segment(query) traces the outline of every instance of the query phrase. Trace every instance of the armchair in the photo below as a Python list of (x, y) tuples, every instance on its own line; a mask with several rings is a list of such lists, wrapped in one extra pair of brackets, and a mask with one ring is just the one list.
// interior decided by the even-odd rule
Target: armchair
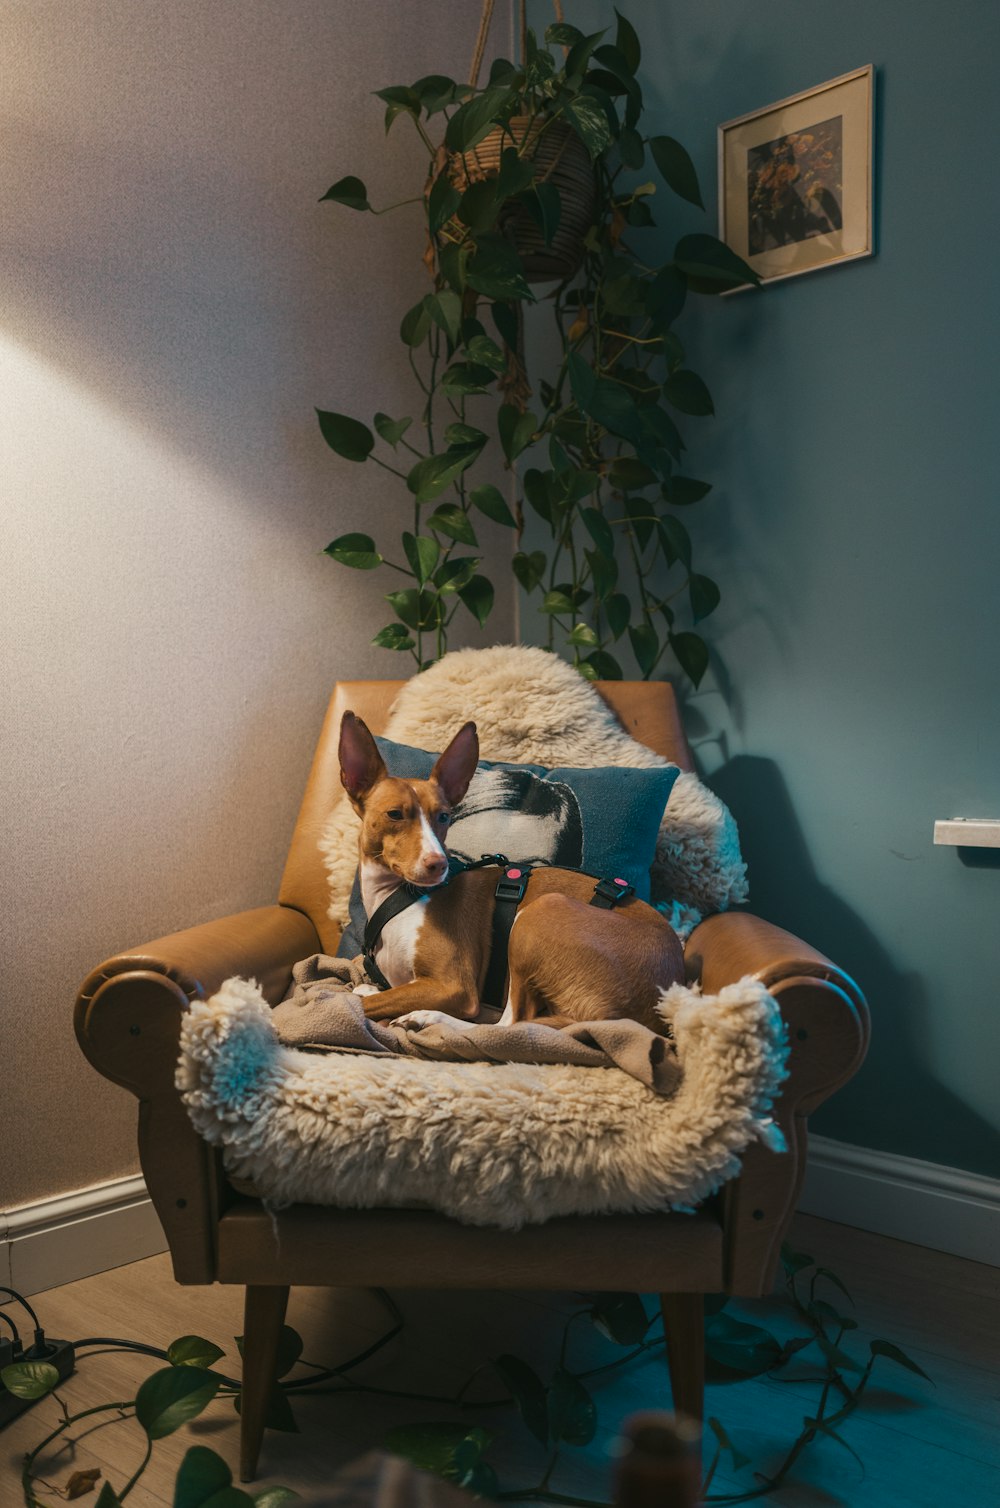
[[(378, 733), (402, 682), (355, 681), (334, 687), (276, 903), (189, 929), (107, 959), (83, 981), (76, 1005), (76, 1037), (92, 1065), (139, 1099), (139, 1155), (147, 1187), (164, 1229), (178, 1283), (234, 1283), (246, 1287), (240, 1479), (254, 1480), (290, 1285), (521, 1288), (564, 1286), (567, 1271), (580, 1289), (658, 1292), (666, 1325), (669, 1373), (675, 1409), (702, 1418), (704, 1369), (702, 1295), (712, 1291), (755, 1297), (768, 1292), (805, 1172), (807, 1115), (855, 1072), (866, 1052), (869, 1024), (865, 999), (849, 977), (821, 954), (782, 930), (743, 911), (710, 916), (694, 930), (686, 946), (688, 973), (712, 993), (748, 974), (762, 980), (780, 1004), (790, 1037), (789, 1075), (774, 1113), (789, 1148), (779, 1157), (754, 1143), (744, 1155), (741, 1174), (691, 1216), (670, 1213), (564, 1217), (514, 1232), (470, 1227), (423, 1208), (356, 1210), (297, 1205), (272, 1218), (258, 1201), (229, 1187), (219, 1154), (196, 1135), (173, 1084), (181, 1017), (192, 999), (209, 997), (231, 974), (256, 977), (272, 1004), (284, 996), (294, 962), (316, 951), (335, 953), (340, 931), (327, 915), (327, 882), (317, 845), (320, 829), (340, 791), (337, 746), (341, 713), (351, 707)], [(688, 770), (693, 764), (671, 688), (661, 683), (599, 683), (598, 688), (631, 735)]]

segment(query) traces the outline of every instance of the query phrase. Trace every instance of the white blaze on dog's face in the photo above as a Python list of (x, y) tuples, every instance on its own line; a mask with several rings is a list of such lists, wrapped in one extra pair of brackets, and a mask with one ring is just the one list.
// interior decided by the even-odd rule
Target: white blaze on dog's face
[(441, 884), (449, 873), (445, 846), (452, 808), (464, 796), (478, 759), (478, 740), (474, 723), (467, 723), (446, 748), (425, 781), (390, 776), (367, 725), (348, 711), (342, 720), (340, 739), (341, 780), (350, 801), (362, 819), (360, 849), (362, 860), (381, 865), (402, 879), (425, 888)]

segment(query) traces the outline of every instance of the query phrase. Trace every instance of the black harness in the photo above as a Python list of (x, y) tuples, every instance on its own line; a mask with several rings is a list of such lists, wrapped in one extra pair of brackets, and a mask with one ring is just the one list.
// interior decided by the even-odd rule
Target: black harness
[[(489, 961), (481, 994), (484, 1002), (501, 1008), (504, 1003), (509, 938), (518, 907), (523, 899), (531, 874), (543, 861), (535, 859), (513, 863), (500, 853), (483, 855), (479, 861), (467, 862), (449, 855), (449, 874), (443, 884), (448, 884), (457, 875), (485, 867), (497, 866), (504, 870), (496, 885)], [(419, 900), (434, 894), (441, 886), (426, 889), (405, 882), (379, 905), (366, 924), (363, 940), (363, 958), (369, 978), (382, 990), (390, 988), (389, 982), (376, 963), (374, 954), (387, 923)], [(634, 892), (634, 887), (620, 878), (601, 878), (589, 875), (597, 881), (589, 904), (604, 909), (611, 909)]]

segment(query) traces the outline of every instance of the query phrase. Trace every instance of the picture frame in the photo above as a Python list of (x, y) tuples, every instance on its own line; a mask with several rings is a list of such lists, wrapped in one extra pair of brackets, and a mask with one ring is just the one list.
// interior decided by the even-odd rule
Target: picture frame
[(718, 126), (719, 237), (768, 283), (873, 254), (874, 65), (868, 65)]

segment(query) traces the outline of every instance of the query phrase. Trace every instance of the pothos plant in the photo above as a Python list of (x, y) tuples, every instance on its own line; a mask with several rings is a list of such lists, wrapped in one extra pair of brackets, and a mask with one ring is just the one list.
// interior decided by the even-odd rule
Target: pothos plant
[[(615, 647), (627, 637), (643, 677), (651, 677), (671, 654), (696, 685), (705, 672), (709, 651), (697, 628), (720, 602), (717, 583), (696, 569), (686, 515), (710, 493), (711, 483), (686, 475), (680, 419), (713, 414), (709, 388), (689, 366), (675, 327), (689, 294), (714, 295), (758, 280), (753, 270), (710, 233), (684, 234), (662, 262), (647, 255), (659, 185), (647, 166), (681, 199), (703, 208), (696, 172), (687, 151), (673, 137), (644, 134), (639, 39), (630, 23), (618, 13), (614, 42), (602, 31), (587, 35), (561, 21), (547, 28), (542, 44), (525, 28), (521, 62), (497, 58), (484, 87), (437, 75), (375, 91), (385, 105), (386, 130), (407, 121), (427, 150), (426, 180), (412, 198), (426, 217), (426, 264), (433, 287), (401, 318), (400, 333), (420, 396), (414, 412), (396, 419), (381, 411), (370, 425), (343, 413), (317, 410), (322, 434), (332, 449), (351, 462), (376, 464), (396, 476), (412, 496), (412, 524), (395, 549), (361, 531), (340, 535), (325, 552), (344, 566), (370, 571), (384, 565), (402, 579), (386, 597), (396, 617), (375, 636), (376, 645), (411, 654), (421, 669), (446, 650), (450, 625), (461, 607), (484, 625), (494, 604), (494, 585), (482, 570), (481, 519), (515, 531), (514, 575), (548, 621), (547, 645), (566, 653), (586, 677), (616, 679), (624, 674)], [(523, 311), (548, 304), (557, 340), (545, 371), (525, 369)], [(322, 199), (375, 214), (363, 180), (350, 175), (335, 182)], [(527, 512), (539, 518), (544, 548), (522, 538)], [(495, 483), (501, 464), (512, 474), (507, 497)], [(539, 299), (531, 282), (548, 281)]]

